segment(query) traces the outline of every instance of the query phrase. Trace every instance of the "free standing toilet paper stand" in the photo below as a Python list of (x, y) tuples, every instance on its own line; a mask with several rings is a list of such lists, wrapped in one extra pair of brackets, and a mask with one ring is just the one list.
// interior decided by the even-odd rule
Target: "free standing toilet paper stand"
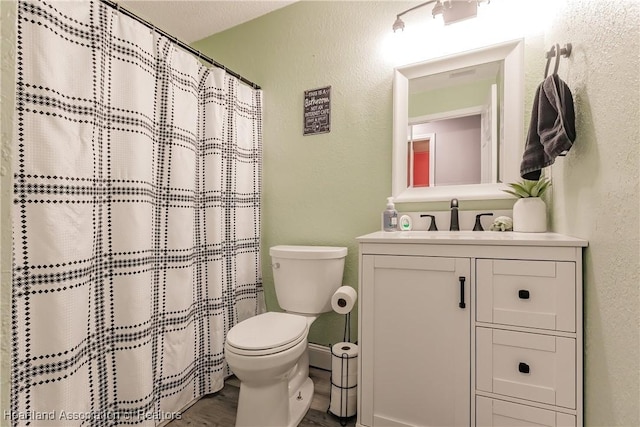
[[(351, 317), (351, 312), (345, 313), (345, 326), (343, 338), (343, 342), (331, 346), (332, 362), (330, 405), (327, 412), (339, 418), (341, 426), (346, 426), (349, 418), (353, 417), (356, 413), (356, 403), (357, 397), (356, 393), (357, 381), (357, 346), (350, 344)], [(339, 403), (337, 406), (334, 398), (338, 398)], [(334, 363), (339, 358), (339, 364)], [(333, 392), (338, 390), (339, 394)]]

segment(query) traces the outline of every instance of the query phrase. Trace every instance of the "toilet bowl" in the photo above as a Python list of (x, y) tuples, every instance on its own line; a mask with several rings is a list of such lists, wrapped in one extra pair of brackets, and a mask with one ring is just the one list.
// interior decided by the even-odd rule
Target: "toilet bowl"
[(293, 427), (298, 425), (308, 410), (313, 396), (313, 383), (309, 376), (308, 344), (307, 339), (309, 328), (320, 313), (330, 311), (330, 298), (341, 284), (346, 248), (298, 246), (277, 246), (270, 249), (277, 298), (285, 312), (270, 312), (258, 315), (238, 323), (228, 332), (225, 343), (225, 356), (228, 366), (241, 382), (236, 421), (236, 427), (272, 426), (277, 427)]
[(236, 426), (296, 426), (301, 420), (308, 409), (313, 395), (313, 384), (308, 377), (308, 363), (307, 348), (308, 323), (306, 317), (283, 313), (268, 312), (254, 317), (242, 322), (228, 334), (225, 346), (225, 356), (228, 364), (241, 383), (236, 422)]

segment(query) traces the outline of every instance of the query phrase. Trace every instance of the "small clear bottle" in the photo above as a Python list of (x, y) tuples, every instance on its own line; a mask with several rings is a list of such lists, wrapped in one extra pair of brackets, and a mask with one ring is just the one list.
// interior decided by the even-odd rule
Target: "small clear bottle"
[(398, 227), (398, 213), (395, 208), (392, 197), (387, 197), (387, 204), (386, 209), (383, 213), (383, 230), (390, 232), (397, 231)]

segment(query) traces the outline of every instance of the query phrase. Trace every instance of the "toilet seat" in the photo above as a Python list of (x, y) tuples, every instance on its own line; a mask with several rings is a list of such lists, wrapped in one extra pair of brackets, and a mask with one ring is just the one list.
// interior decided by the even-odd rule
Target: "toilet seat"
[(227, 334), (226, 343), (230, 351), (237, 354), (251, 356), (260, 356), (272, 354), (284, 351), (296, 345), (306, 339), (308, 328), (307, 321), (304, 317), (285, 313), (273, 312), (267, 312), (238, 323)]

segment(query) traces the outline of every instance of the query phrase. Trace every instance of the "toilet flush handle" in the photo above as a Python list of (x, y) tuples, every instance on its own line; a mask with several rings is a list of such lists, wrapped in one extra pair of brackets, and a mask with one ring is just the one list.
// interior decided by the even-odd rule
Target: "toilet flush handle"
[(280, 268), (280, 264), (276, 262), (277, 263), (272, 264), (272, 268), (274, 269), (278, 269)]

